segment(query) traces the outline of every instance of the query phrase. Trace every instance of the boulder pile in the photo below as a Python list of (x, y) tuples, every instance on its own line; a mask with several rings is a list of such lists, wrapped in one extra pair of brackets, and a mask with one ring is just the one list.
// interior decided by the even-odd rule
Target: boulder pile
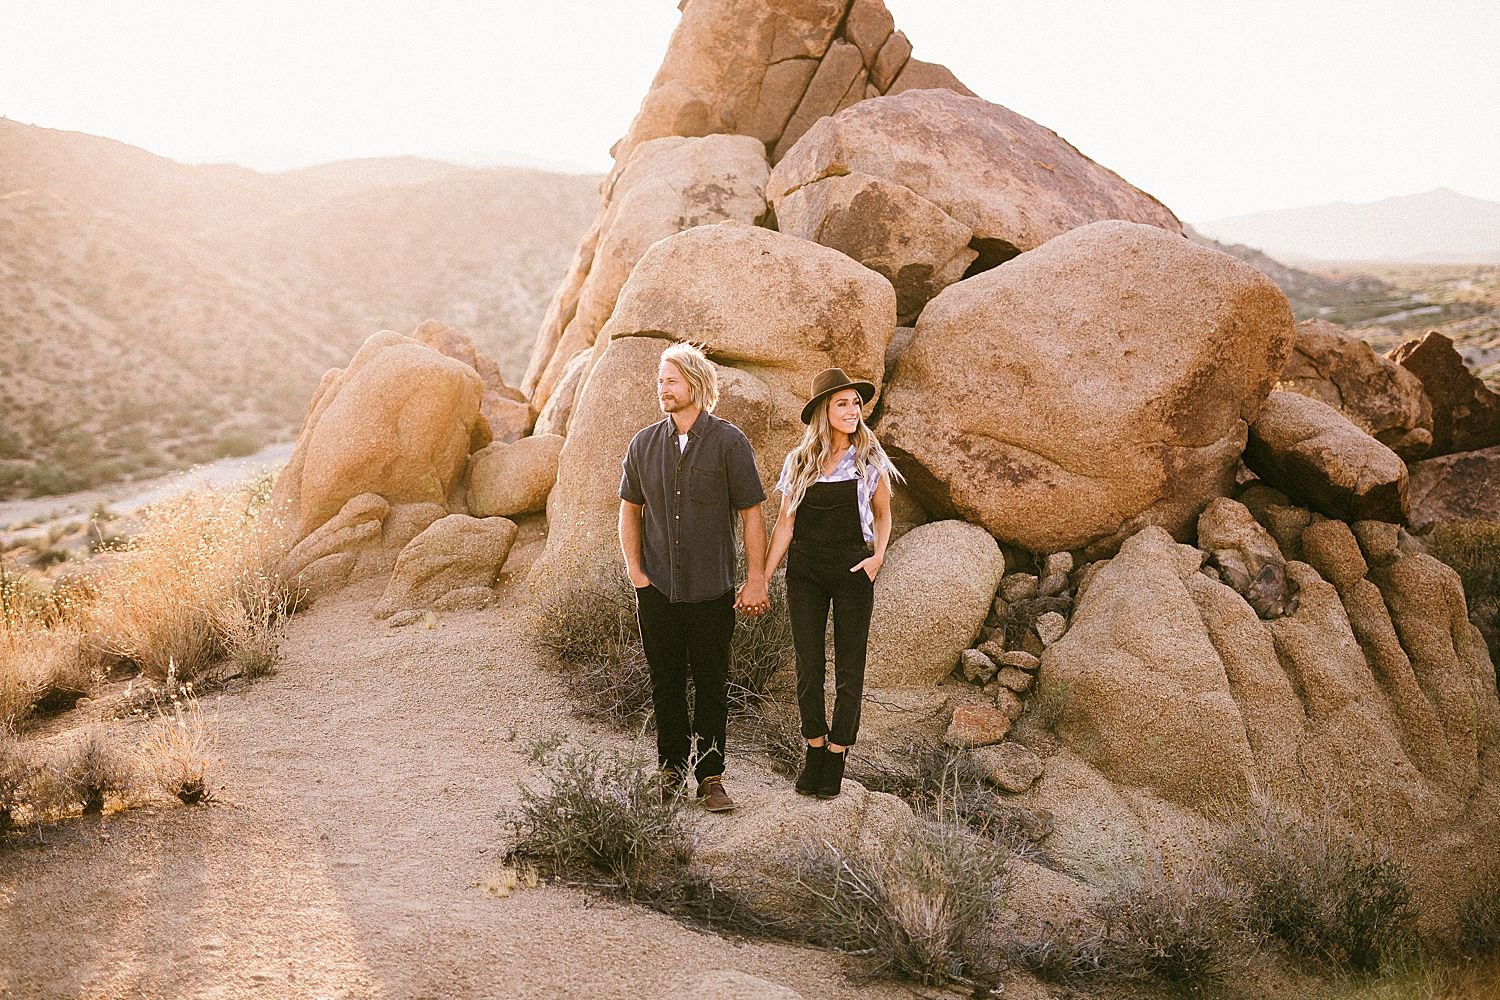
[[(802, 428), (797, 415), (811, 374), (835, 365), (878, 386), (869, 418), (907, 481), (894, 494), (896, 537), (876, 586), (862, 743), (871, 751), (923, 736), (961, 748), (1014, 800), (1030, 831), (1069, 872), (1086, 877), (1237, 818), (1267, 795), (1398, 845), (1422, 842), (1432, 889), (1500, 838), (1500, 710), (1493, 663), (1456, 573), (1424, 551), (1434, 530), (1500, 515), (1500, 402), (1437, 334), (1383, 356), (1327, 322), (1295, 324), (1286, 297), (1256, 268), (1187, 239), (1171, 211), (1041, 125), (974, 95), (943, 67), (919, 61), (880, 0), (689, 0), (663, 63), (602, 184), (600, 209), (549, 309), (518, 391), (457, 331), (429, 322), (409, 337), (380, 332), (319, 387), (276, 497), (296, 543), (283, 568), (315, 596), (364, 578), (386, 581), (375, 612), (392, 620), (489, 601), (523, 523), (546, 527), (527, 580), (536, 597), (613, 581), (620, 572), (616, 533), (620, 463), (631, 436), (659, 417), (653, 387), (660, 353), (674, 341), (698, 342), (719, 369), (722, 415), (748, 434), (768, 489)], [(757, 843), (722, 841), (728, 875), (776, 869)], [(875, 794), (845, 800), (849, 810), (901, 811)]]

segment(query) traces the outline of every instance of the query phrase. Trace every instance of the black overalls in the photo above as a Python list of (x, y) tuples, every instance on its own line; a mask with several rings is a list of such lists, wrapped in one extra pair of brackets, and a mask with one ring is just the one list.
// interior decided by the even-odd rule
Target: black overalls
[[(857, 480), (810, 484), (796, 510), (787, 568), (788, 610), (797, 660), (797, 688), (802, 734), (807, 740), (827, 736), (830, 742), (844, 747), (854, 744), (859, 724), (868, 635), (873, 604), (874, 583), (863, 569), (851, 573), (850, 568), (871, 554), (861, 531)], [(836, 693), (831, 731), (826, 720), (824, 694), (826, 672), (825, 643), (830, 604), (833, 612)]]

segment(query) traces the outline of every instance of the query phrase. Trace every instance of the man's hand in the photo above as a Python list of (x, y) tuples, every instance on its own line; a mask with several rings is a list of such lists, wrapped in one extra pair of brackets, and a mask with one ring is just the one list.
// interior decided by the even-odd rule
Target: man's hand
[(735, 604), (736, 608), (749, 617), (757, 617), (765, 613), (769, 607), (768, 585), (764, 579), (750, 578), (738, 591)]
[(632, 585), (637, 589), (641, 589), (650, 585), (650, 579), (644, 572), (638, 569), (627, 566), (626, 571)]
[(851, 567), (851, 572), (865, 572), (869, 579), (873, 582), (880, 570), (883, 563), (883, 558), (873, 555), (863, 560)]

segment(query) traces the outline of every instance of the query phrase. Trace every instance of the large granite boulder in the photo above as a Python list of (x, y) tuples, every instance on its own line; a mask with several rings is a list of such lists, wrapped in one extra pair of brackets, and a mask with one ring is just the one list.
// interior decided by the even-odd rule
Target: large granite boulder
[(449, 512), (445, 506), (434, 503), (412, 503), (393, 506), (378, 494), (364, 493), (350, 499), (339, 512), (296, 544), (282, 561), (279, 571), (292, 587), (302, 603), (310, 602), (360, 580), (389, 575), (400, 553), (415, 536)]
[(1500, 522), (1500, 446), (1476, 451), (1455, 453), (1414, 463), (1409, 466), (1410, 523), (1414, 531), (1422, 532), (1439, 523), (1479, 520)]
[(556, 481), (558, 462), (564, 439), (560, 435), (542, 434), (523, 438), (512, 443), (496, 442), (470, 455), (467, 479), (469, 512), (478, 517), (511, 517), (544, 509), (548, 495)]
[(1249, 425), (1285, 362), (1294, 335), (1290, 306), (1273, 282), (1249, 265), (1153, 226), (1109, 220), (1076, 229), (998, 268), (950, 286), (927, 306), (888, 387), (878, 431), (924, 508), (980, 524), (1002, 541), (1033, 551), (1108, 550), (1146, 523), (1185, 533), (1204, 504), (1231, 489)]
[(895, 301), (890, 283), (842, 254), (810, 242), (741, 223), (727, 222), (689, 230), (656, 243), (639, 262), (622, 292), (602, 336), (608, 338), (644, 335), (696, 342), (719, 363), (736, 367), (778, 386), (792, 397), (804, 397), (813, 374), (832, 365), (881, 385), (885, 352), (895, 333)]
[(1391, 359), (1418, 377), (1431, 403), (1433, 422), (1433, 443), (1425, 457), (1438, 457), (1446, 454), (1484, 449), (1500, 444), (1500, 396), (1469, 370), (1450, 339), (1433, 330), (1420, 339), (1401, 344), (1389, 354)]
[(734, 219), (751, 224), (766, 214), (765, 186), (769, 170), (763, 144), (748, 135), (712, 135), (700, 138), (665, 137), (638, 145), (610, 184), (589, 271), (578, 290), (576, 307), (561, 329), (547, 365), (539, 373), (531, 395), (537, 409), (545, 405), (574, 355), (592, 345), (614, 308), (619, 291), (644, 253), (659, 240), (692, 227)]
[(1408, 514), (1408, 473), (1405, 463), (1391, 450), (1342, 417), (1335, 409), (1310, 397), (1288, 392), (1273, 392), (1269, 396), (1251, 426), (1244, 458), (1250, 469), (1271, 486), (1329, 516), (1353, 520), (1379, 520), (1404, 523)]
[(376, 617), (384, 619), (400, 611), (453, 607), (486, 602), (518, 534), (518, 528), (511, 520), (499, 517), (476, 518), (460, 514), (452, 514), (437, 520), (419, 534), (401, 551), (386, 589), (375, 610)]
[(977, 255), (981, 267), (990, 266), (1079, 226), (1110, 218), (1146, 223), (1180, 235), (1182, 225), (1166, 207), (1086, 157), (1053, 132), (1006, 108), (944, 89), (923, 89), (867, 100), (816, 123), (773, 169), (768, 190), (781, 231), (827, 243), (886, 275), (897, 287), (904, 317), (911, 317), (941, 288), (959, 279)]
[(301, 541), (361, 494), (374, 493), (390, 504), (448, 504), (460, 480), (480, 416), (484, 384), (473, 367), (399, 334), (381, 331), (367, 339), (345, 368), (330, 370), (316, 391), (292, 454), (275, 487), (274, 506), (286, 520), (292, 543)]
[[(488, 426), (490, 440), (508, 442), (516, 440), (527, 433), (532, 423), (532, 413), (524, 395), (506, 383), (497, 363), (493, 359), (479, 351), (466, 333), (433, 319), (420, 323), (411, 335), (413, 339), (473, 368), (485, 387), (480, 409), (483, 423)], [(475, 445), (481, 446), (490, 442), (476, 440)]]
[(930, 686), (946, 678), (981, 628), (1004, 570), (1004, 557), (992, 538), (980, 527), (952, 520), (924, 524), (913, 528), (888, 548), (886, 561), (876, 580), (865, 680), (867, 688)]
[(1237, 592), (1199, 571), (1205, 555), (1150, 527), (1125, 542), (1116, 557), (1098, 565), (1074, 609), (1071, 628), (1043, 654), (1038, 686), (1052, 693), (1062, 750), (1048, 759), (1035, 799), (1059, 818), (1048, 850), (1093, 871), (1133, 844), (1150, 843), (1194, 817), (1221, 821), (1247, 809), (1253, 796), (1263, 794), (1390, 841), (1425, 841), (1449, 824), (1473, 827), (1472, 804), (1486, 778), (1479, 762), (1500, 748), (1500, 714), (1491, 662), (1478, 633), (1468, 622), (1457, 574), (1424, 554), (1396, 554), (1380, 566), (1365, 566), (1346, 526), (1307, 542), (1340, 582), (1331, 584), (1304, 562), (1287, 564), (1302, 598), (1294, 614), (1264, 622)]
[(1378, 354), (1365, 341), (1324, 320), (1308, 319), (1298, 324), (1294, 350), (1280, 376), (1277, 388), (1314, 398), (1339, 411), (1341, 415), (1407, 460), (1421, 457), (1432, 445), (1433, 412), (1420, 379), (1407, 369)]

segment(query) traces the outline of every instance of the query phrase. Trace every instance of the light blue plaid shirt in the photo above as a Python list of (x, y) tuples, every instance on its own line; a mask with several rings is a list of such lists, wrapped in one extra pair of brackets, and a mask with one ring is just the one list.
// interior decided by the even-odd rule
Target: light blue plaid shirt
[[(862, 533), (867, 544), (874, 545), (872, 499), (881, 478), (882, 470), (872, 462), (861, 479), (856, 466), (854, 449), (851, 444), (831, 474), (818, 477), (818, 482), (837, 482), (858, 479), (857, 493), (859, 514)], [(775, 488), (785, 499), (790, 493), (790, 468), (791, 454), (785, 459)]]

